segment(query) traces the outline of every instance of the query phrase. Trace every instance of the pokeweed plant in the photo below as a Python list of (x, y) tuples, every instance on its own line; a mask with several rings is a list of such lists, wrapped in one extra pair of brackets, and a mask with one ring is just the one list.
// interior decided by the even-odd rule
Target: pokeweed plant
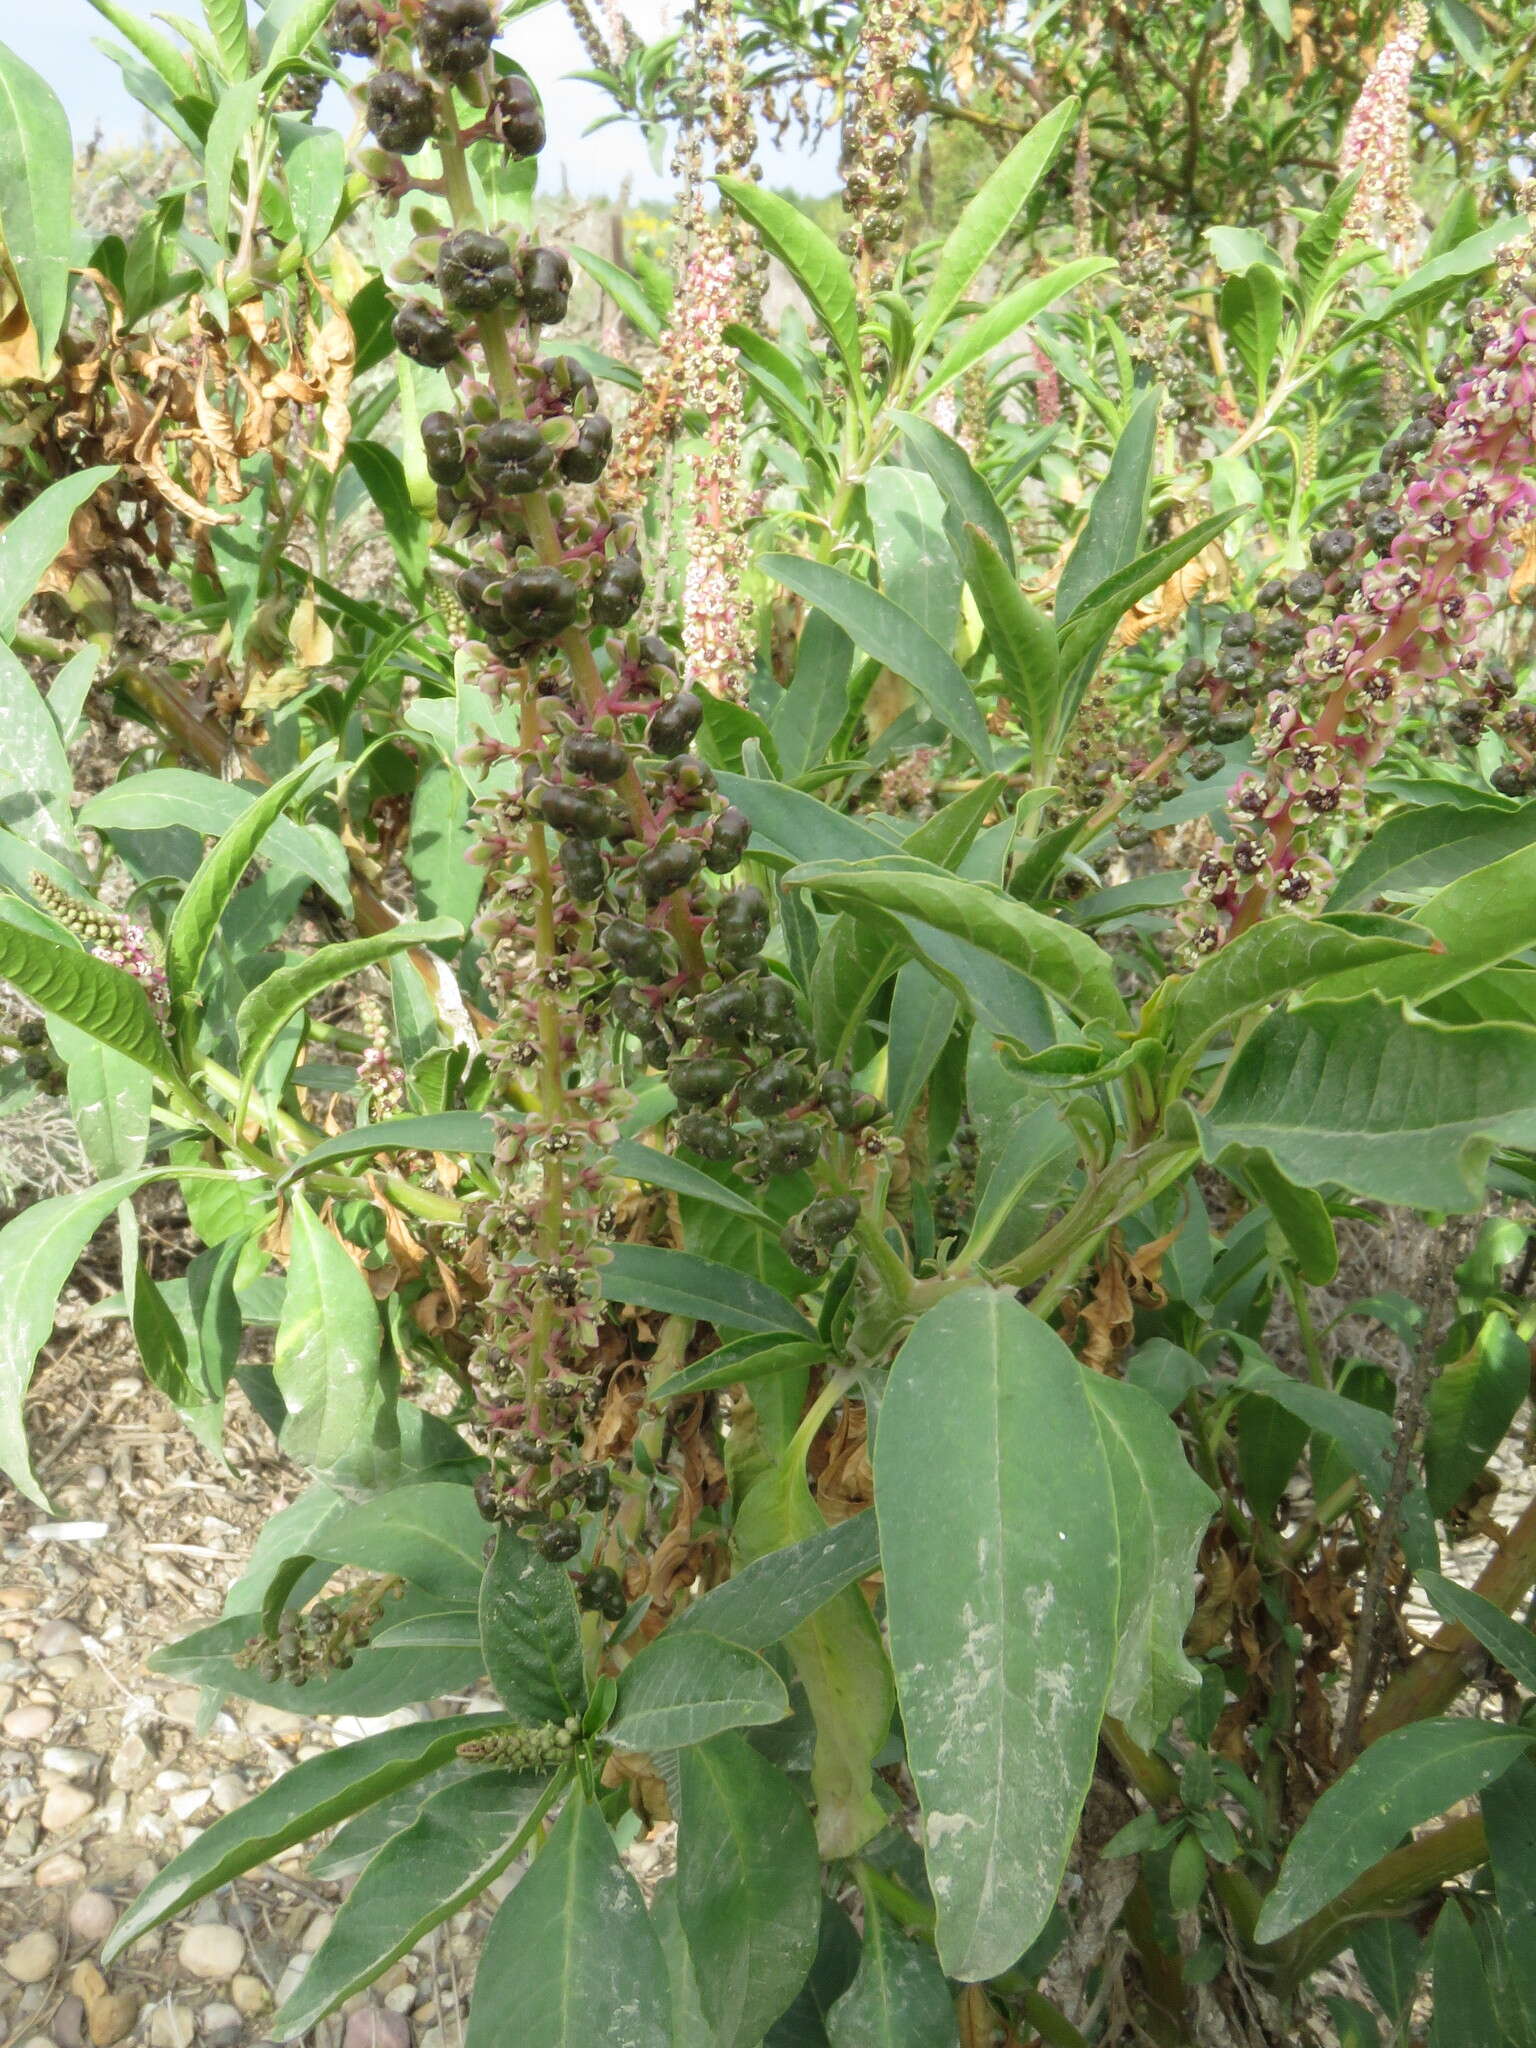
[[(719, 128), (723, 220), (696, 213), (671, 350), (709, 346), (668, 429), (710, 484), (766, 492), (756, 562), (689, 582), (674, 624), (662, 517), (614, 455), (598, 350), (559, 341), (574, 274), (529, 210), (544, 120), (485, 0), (272, 8), (257, 34), (222, 0), (183, 50), (114, 1), (96, 0), (159, 80), (142, 86), (201, 162), (208, 232), (166, 218), (121, 316), (234, 352), (254, 391), (211, 506), (142, 455), (29, 482), (0, 557), (7, 732), (0, 974), (29, 1004), (7, 1072), (67, 1090), (97, 1185), (33, 1204), (0, 1233), (12, 1309), (0, 1331), (0, 1456), (33, 1500), (22, 1401), (62, 1284), (97, 1228), (120, 1219), (126, 1313), (149, 1375), (212, 1445), (235, 1377), (311, 1483), (268, 1523), (221, 1619), (155, 1660), (211, 1692), (366, 1716), (477, 1692), (483, 1700), (318, 1755), (200, 1835), (123, 1914), (110, 1953), (266, 1858), (333, 1829), (313, 1868), (355, 1881), (272, 2034), (295, 2039), (499, 1878), (468, 2034), (549, 2044), (1231, 2041), (1410, 2038), (1427, 1976), (1438, 2036), (1529, 2041), (1536, 1646), (1516, 1612), (1536, 1582), (1536, 1514), (1494, 1523), (1490, 1464), (1530, 1387), (1523, 1223), (1485, 1205), (1528, 1189), (1536, 1145), (1536, 810), (1508, 607), (1536, 491), (1536, 272), (1516, 221), (1454, 236), (1401, 284), (1361, 276), (1346, 180), (1305, 225), (1292, 269), (1242, 244), (1219, 310), (1246, 374), (1258, 494), (1190, 518), (1203, 458), (1174, 435), (1112, 312), (1066, 307), (1049, 341), (1082, 410), (1074, 459), (1093, 482), (1045, 597), (1021, 587), (1019, 420), (934, 421), (944, 392), (1106, 268), (1087, 256), (1033, 279), (1011, 239), (1074, 119), (1050, 112), (970, 200), (938, 255), (909, 262), (883, 199), (913, 106), (902, 20), (881, 10), (861, 64), (849, 250), (751, 179)], [(212, 630), (227, 702), (191, 687), (186, 653), (100, 646), (111, 689), (195, 768), (134, 770), (74, 814), (67, 752), (95, 659), (17, 622), (99, 493), (157, 491), (201, 536), (183, 634)], [(322, 409), (393, 541), (405, 602), (357, 600), (314, 565), (342, 512), (337, 464), (262, 442), (258, 353), (344, 289), (353, 356), (380, 374), (352, 396), (288, 371), (287, 404)], [(1442, 307), (1457, 324), (1430, 393), (1369, 462), (1353, 443), (1327, 488), (1283, 469), (1306, 397), (1414, 319), (1424, 360)], [(31, 143), (0, 204), (37, 390), (72, 359), (56, 121), (41, 90), (9, 94)], [(1349, 1303), (1403, 1349), (1394, 1374), (1318, 1319), (1340, 1244), (1385, 1206), (1441, 1225), (1435, 1288)], [(1140, 663), (1127, 760), (1100, 761), (1123, 619), (1204, 555), (1236, 545), (1251, 603), (1175, 610), (1183, 643)], [(281, 125), (346, 55), (364, 60), (353, 168), (312, 199), (330, 144)], [(173, 1282), (139, 1258), (131, 1197), (154, 1180), (177, 1181), (202, 1248)], [(1097, 868), (1186, 820), (1208, 821), (1188, 870), (1102, 881)], [(278, 526), (256, 581), (206, 531), (226, 492)], [(814, 318), (750, 326), (758, 237), (790, 272)], [(261, 640), (301, 608), (322, 679), (272, 687)], [(643, 1899), (620, 1848), (673, 1820), (676, 1873)], [(1495, 1537), (1475, 1589), (1442, 1572), (1441, 1536)], [(381, 891), (403, 808), (415, 908), (404, 920)], [(361, 282), (347, 231), (371, 207), (386, 274)], [(1415, 1647), (1402, 1619), (1412, 1579), (1445, 1625)], [(1442, 707), (1466, 765), (1411, 738)], [(1270, 554), (1238, 518), (1262, 501), (1289, 545)], [(1295, 1328), (1300, 1371), (1270, 1356), (1277, 1300)], [(1316, 1972), (1347, 1948), (1351, 1995), (1317, 1993)], [(272, 1327), (270, 1364), (240, 1362), (248, 1324)], [(54, 593), (90, 629), (83, 566)], [(1499, 1712), (1452, 1711), (1494, 1669)], [(126, 908), (101, 900), (112, 862), (134, 880)], [(301, 904), (322, 944), (284, 945)]]

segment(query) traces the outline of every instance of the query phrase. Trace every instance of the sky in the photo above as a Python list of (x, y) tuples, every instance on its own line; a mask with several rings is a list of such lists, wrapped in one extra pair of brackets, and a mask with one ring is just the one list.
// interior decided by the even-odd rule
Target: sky
[[(582, 132), (611, 105), (598, 88), (570, 77), (588, 62), (563, 7), (552, 0), (535, 12), (518, 18), (509, 45), (540, 88), (551, 139), (541, 163), (541, 178), (557, 189), (563, 179), (574, 193), (616, 195), (628, 177), (634, 202), (671, 194), (671, 173), (653, 170), (643, 136), (633, 124), (614, 124), (587, 138)], [(92, 44), (95, 38), (119, 40), (86, 0), (0, 0), (0, 40), (48, 80), (65, 106), (77, 143), (88, 141), (99, 125), (106, 140), (136, 138), (142, 131), (144, 114), (126, 91), (116, 66)], [(782, 148), (766, 147), (762, 153), (768, 182), (808, 193), (826, 193), (837, 187), (835, 150), (825, 145), (813, 154), (792, 143)], [(626, 0), (626, 12), (644, 37), (660, 33), (669, 14), (668, 0)], [(164, 0), (165, 12), (199, 15), (199, 0)], [(126, 6), (150, 19), (161, 11), (154, 0), (125, 0)], [(671, 0), (672, 16), (679, 12), (679, 0)]]

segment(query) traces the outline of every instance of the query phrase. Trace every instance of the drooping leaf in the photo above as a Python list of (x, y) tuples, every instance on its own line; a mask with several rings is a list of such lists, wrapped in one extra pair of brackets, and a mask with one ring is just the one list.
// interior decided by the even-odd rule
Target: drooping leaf
[[(58, 98), (47, 81), (0, 42), (0, 237), (12, 264), (43, 363), (49, 362), (63, 325), (68, 299), (72, 225), (73, 149), (68, 120)], [(16, 622), (9, 612), (8, 567), (0, 535), (0, 631), (8, 637)]]
[(677, 1905), (695, 1971), (701, 2005), (721, 2048), (753, 2048), (799, 1991), (816, 1956), (821, 1914), (820, 1863), (809, 1813), (792, 1781), (755, 1752), (741, 1736), (726, 1734), (685, 1750), (678, 1760), (680, 1801), (677, 1859)]
[(913, 403), (924, 407), (975, 364), (1012, 339), (1039, 314), (1078, 285), (1112, 267), (1108, 257), (1080, 257), (1016, 287), (980, 313), (951, 342), (932, 375)]
[(637, 1885), (621, 1864), (599, 1809), (573, 1795), (535, 1861), (499, 1909), (485, 1937), (464, 2048), (503, 2048), (512, 2015), (520, 2048), (591, 2048), (596, 2026), (607, 2048), (670, 2048), (670, 1997), (666, 1962)]
[(858, 1970), (851, 1985), (833, 2005), (827, 2017), (827, 2035), (832, 2048), (954, 2048), (958, 2040), (954, 2004), (943, 1973), (930, 1948), (905, 1938), (875, 1898), (865, 1895), (864, 1932)]
[[(23, 608), (30, 602), (44, 574), (65, 546), (74, 514), (97, 490), (117, 474), (116, 466), (88, 468), (52, 482), (6, 523), (0, 534), (0, 640), (10, 641)], [(66, 183), (70, 175), (66, 156)], [(0, 95), (6, 89), (0, 81)]]
[(414, 1723), (366, 1737), (300, 1763), (231, 1814), (220, 1817), (144, 1888), (126, 1909), (103, 1948), (103, 1961), (110, 1962), (141, 1935), (236, 1877), (373, 1804), (453, 1759), (460, 1744), (508, 1725), (504, 1714), (494, 1713)]
[(399, 1485), (377, 1499), (344, 1505), (331, 1515), (312, 1539), (313, 1554), (334, 1564), (355, 1566), (373, 1573), (397, 1574), (413, 1585), (449, 1601), (475, 1603), (484, 1573), (483, 1552), (487, 1530), (469, 1486), (436, 1481)]
[(1218, 1502), (1190, 1467), (1177, 1429), (1152, 1395), (1127, 1382), (1089, 1372), (1084, 1377), (1107, 1464), (1116, 1517), (1120, 1571), (1119, 1639), (1108, 1707), (1141, 1745), (1150, 1748), (1200, 1681), (1182, 1646), (1193, 1608), (1198, 1551)]
[(377, 1977), (427, 1933), (474, 1900), (526, 1845), (550, 1792), (534, 1775), (478, 1772), (431, 1794), (411, 1823), (384, 1844), (352, 1887), (296, 1989), (288, 1995), (269, 2027), (272, 2040), (294, 2040)]
[(361, 1498), (392, 1485), (400, 1470), (400, 1445), (393, 1373), (386, 1368), (381, 1343), (379, 1308), (362, 1274), (334, 1234), (322, 1224), (302, 1194), (291, 1196), (291, 1252), (288, 1283), (276, 1337), (272, 1372), (286, 1412), (280, 1439), (284, 1452), (345, 1497)]
[(1512, 1618), (1492, 1602), (1469, 1588), (1463, 1587), (1435, 1572), (1422, 1571), (1417, 1574), (1431, 1603), (1444, 1619), (1466, 1629), (1526, 1689), (1536, 1693), (1536, 1633)]
[(1529, 1748), (1530, 1732), (1468, 1719), (1420, 1721), (1379, 1738), (1324, 1792), (1289, 1845), (1275, 1886), (1266, 1898), (1255, 1929), (1257, 1941), (1276, 1942), (1328, 1904), (1414, 1828), (1474, 1796), (1508, 1769)]
[(1505, 1315), (1495, 1310), (1484, 1318), (1465, 1354), (1443, 1365), (1432, 1383), (1428, 1399), (1428, 1418), (1423, 1451), (1426, 1488), (1433, 1511), (1442, 1517), (1450, 1513), (1493, 1456), (1530, 1389), (1531, 1362), (1529, 1345)]
[(923, 1844), (936, 1905), (938, 1953), (948, 1975), (979, 1980), (1009, 1967), (1039, 1932), (1052, 1908), (1091, 1776), (1115, 1658), (1119, 1593), (1113, 1497), (1097, 1425), (1077, 1362), (1055, 1334), (1007, 1294), (976, 1288), (954, 1294), (921, 1317), (895, 1360), (880, 1414), (875, 1451), (876, 1493), (891, 1645), (908, 1755), (923, 1811)]
[(621, 1748), (646, 1753), (686, 1748), (734, 1728), (763, 1725), (782, 1719), (790, 1712), (787, 1691), (773, 1667), (751, 1650), (697, 1628), (682, 1635), (666, 1630), (619, 1673), (617, 1704), (604, 1735)]
[(717, 1262), (658, 1247), (617, 1245), (599, 1274), (605, 1300), (644, 1307), (747, 1333), (813, 1337), (812, 1327), (791, 1302), (766, 1283)]
[(866, 1510), (831, 1528), (816, 1532), (787, 1547), (756, 1558), (736, 1571), (730, 1579), (689, 1606), (669, 1624), (669, 1637), (699, 1629), (759, 1651), (778, 1641), (845, 1588), (879, 1569), (878, 1530), (873, 1512)]
[(0, 918), (0, 979), (12, 982), (51, 1016), (57, 1017), (141, 1066), (173, 1089), (182, 1086), (164, 1031), (142, 986), (133, 976), (74, 945), (25, 929)]
[(579, 1614), (568, 1570), (545, 1559), (532, 1544), (503, 1529), (485, 1574), (480, 1597), (481, 1644), (487, 1671), (510, 1714), (529, 1725), (558, 1724), (585, 1713), (586, 1701)]

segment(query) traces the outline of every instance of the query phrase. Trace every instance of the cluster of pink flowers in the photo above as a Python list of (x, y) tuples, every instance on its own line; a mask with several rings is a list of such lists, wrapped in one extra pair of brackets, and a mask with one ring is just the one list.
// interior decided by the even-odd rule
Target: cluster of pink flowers
[(158, 1017), (164, 1020), (168, 1013), (168, 990), (164, 967), (148, 931), (124, 918), (120, 920), (118, 932), (106, 942), (92, 945), (89, 950), (98, 958), (129, 973), (144, 989)]
[(741, 314), (742, 278), (739, 256), (722, 228), (706, 227), (689, 258), (681, 286), (676, 336), (682, 403), (706, 416), (706, 436), (695, 457), (687, 537), (682, 622), (686, 682), (690, 688), (720, 697), (744, 700), (753, 665), (749, 607), (741, 599), (741, 578), (747, 557), (746, 508), (742, 492), (742, 392), (734, 352), (725, 341), (725, 328)]
[(1474, 308), (1470, 334), (1473, 362), (1427, 419), (1413, 423), (1382, 463), (1397, 487), (1353, 508), (1360, 525), (1351, 550), (1347, 527), (1322, 537), (1347, 543), (1317, 556), (1328, 572), (1295, 578), (1285, 594), (1307, 611), (1331, 603), (1332, 615), (1306, 627), (1280, 687), (1270, 691), (1257, 723), (1261, 769), (1242, 778), (1228, 801), (1235, 837), (1202, 861), (1190, 891), (1200, 905), (1194, 949), (1208, 953), (1274, 905), (1316, 907), (1330, 871), (1312, 836), (1318, 825), (1362, 801), (1365, 774), (1391, 739), (1406, 694), (1449, 682), (1466, 695), (1477, 723), (1499, 712), (1513, 690), (1506, 673), (1485, 662), (1475, 643), (1493, 607), (1489, 593), (1509, 580), (1524, 555), (1524, 532), (1536, 516), (1536, 281), (1527, 275), (1509, 287), (1498, 309)]
[(1341, 176), (1358, 171), (1361, 177), (1346, 217), (1344, 241), (1370, 237), (1379, 219), (1386, 242), (1405, 263), (1416, 227), (1409, 182), (1412, 73), (1429, 24), (1425, 7), (1412, 0), (1393, 35), (1386, 40), (1362, 87), (1345, 127), (1337, 160)]

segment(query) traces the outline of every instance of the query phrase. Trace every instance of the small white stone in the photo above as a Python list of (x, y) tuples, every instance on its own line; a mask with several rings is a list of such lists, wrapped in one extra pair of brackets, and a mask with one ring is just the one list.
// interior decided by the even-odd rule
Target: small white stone
[(69, 1688), (86, 1676), (88, 1668), (85, 1656), (77, 1654), (66, 1654), (39, 1659), (38, 1669), (47, 1679), (62, 1687)]
[(0, 1728), (9, 1740), (32, 1743), (43, 1740), (53, 1729), (55, 1716), (48, 1707), (36, 1704), (24, 1704), (9, 1711), (0, 1722)]
[(172, 1793), (169, 1802), (172, 1811), (176, 1818), (183, 1821), (188, 1820), (208, 1804), (210, 1796), (208, 1787), (195, 1787)]
[(314, 1953), (320, 1948), (329, 1934), (333, 1924), (334, 1916), (328, 1912), (321, 1912), (310, 1921), (305, 1930), (299, 1947), (305, 1952)]
[(78, 1883), (86, 1876), (86, 1865), (78, 1858), (64, 1850), (44, 1859), (38, 1866), (34, 1874), (34, 1881), (40, 1889), (67, 1887)]
[(115, 1751), (108, 1765), (108, 1777), (113, 1786), (120, 1789), (129, 1789), (136, 1786), (153, 1760), (150, 1748), (141, 1734), (133, 1732), (125, 1736)]
[(192, 1779), (184, 1772), (170, 1767), (157, 1772), (153, 1782), (155, 1789), (168, 1793), (184, 1790), (190, 1786)]
[(21, 2044), (21, 2048), (57, 2048), (50, 2036), (40, 2035), (31, 2036)]
[(343, 2039), (343, 2048), (410, 2048), (411, 2030), (408, 2022), (400, 2013), (373, 2005), (368, 2005), (347, 2017)]
[(393, 2013), (404, 2015), (411, 2011), (416, 2001), (417, 1991), (415, 1985), (408, 1983), (394, 1987), (384, 1994), (384, 2003), (387, 2009)]
[(82, 1787), (67, 1783), (50, 1787), (44, 1798), (40, 1816), (43, 1829), (52, 1832), (64, 1831), (74, 1826), (93, 1811), (95, 1804), (94, 1796)]
[(210, 1789), (215, 1806), (222, 1815), (231, 1813), (247, 1802), (251, 1795), (243, 1778), (235, 1771), (220, 1772), (212, 1779)]
[(230, 2028), (240, 2029), (243, 2014), (234, 2004), (221, 2001), (213, 2001), (203, 2008), (196, 2018), (199, 2031), (211, 2033)]
[(10, 1945), (0, 1956), (0, 1966), (16, 1983), (30, 1985), (41, 1983), (50, 1976), (59, 1958), (60, 1946), (56, 1937), (48, 1930), (36, 1929)]
[(193, 1926), (182, 1935), (177, 1951), (179, 1963), (192, 1975), (207, 1981), (221, 1981), (231, 1978), (239, 1969), (245, 1954), (245, 1940), (238, 1930), (221, 1924)]
[(230, 1989), (230, 1998), (241, 2016), (250, 2017), (263, 2010), (270, 2002), (270, 1994), (261, 1979), (248, 1973), (240, 1973), (233, 1978)]
[(304, 1717), (262, 1702), (253, 1702), (247, 1707), (244, 1717), (246, 1728), (252, 1734), (277, 1735), (298, 1733), (305, 1726)]
[(277, 2001), (281, 2004), (294, 1995), (301, 1985), (312, 1959), (309, 1955), (297, 1955), (292, 1957), (280, 1975), (276, 1989)]
[(34, 1633), (29, 1649), (34, 1658), (41, 1659), (78, 1653), (84, 1646), (84, 1639), (79, 1628), (69, 1621), (56, 1619), (43, 1623)]
[(151, 2008), (148, 2021), (148, 2037), (152, 2048), (189, 2048), (195, 2034), (195, 2022), (191, 2010), (185, 2006), (161, 2001)]
[(77, 1938), (94, 1945), (104, 1940), (116, 1923), (119, 1911), (115, 1903), (104, 1891), (89, 1889), (80, 1894), (72, 1903), (69, 1915), (70, 1930)]
[(42, 1761), (44, 1767), (70, 1779), (84, 1778), (94, 1774), (100, 1760), (94, 1752), (81, 1748), (69, 1746), (49, 1746), (43, 1750)]

